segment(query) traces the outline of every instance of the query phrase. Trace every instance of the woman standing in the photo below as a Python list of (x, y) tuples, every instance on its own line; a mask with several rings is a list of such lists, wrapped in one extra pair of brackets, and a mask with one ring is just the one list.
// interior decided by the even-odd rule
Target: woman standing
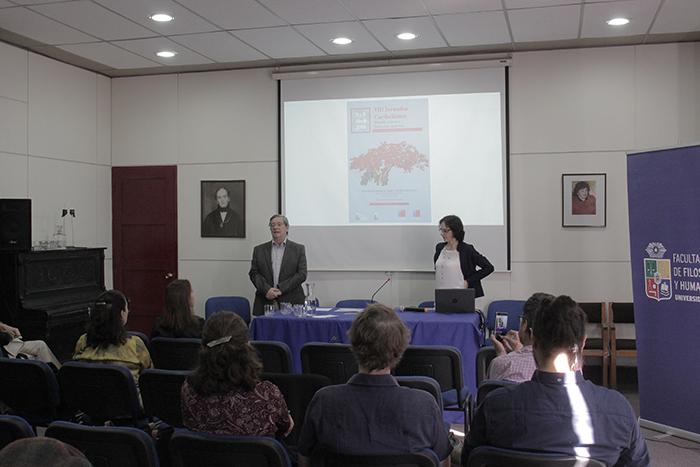
[(475, 289), (475, 298), (485, 295), (480, 281), (494, 271), (494, 267), (485, 256), (481, 255), (472, 245), (464, 242), (465, 232), (461, 219), (453, 214), (441, 218), (439, 225), (439, 230), (444, 242), (436, 244), (434, 259), (436, 274), (436, 289), (471, 288)]
[(152, 338), (158, 337), (181, 338), (201, 338), (204, 319), (194, 315), (193, 311), (194, 307), (194, 295), (190, 282), (185, 279), (178, 279), (169, 283), (165, 291), (165, 311), (158, 319), (152, 333)]

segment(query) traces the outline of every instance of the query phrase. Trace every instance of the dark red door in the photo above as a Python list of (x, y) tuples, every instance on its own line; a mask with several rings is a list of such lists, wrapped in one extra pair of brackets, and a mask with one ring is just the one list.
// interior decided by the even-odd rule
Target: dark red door
[(114, 287), (124, 293), (130, 301), (128, 329), (143, 332), (150, 335), (156, 317), (161, 314), (164, 306), (164, 290), (167, 283), (177, 276), (177, 166), (151, 166), (147, 167), (112, 167), (113, 259)]

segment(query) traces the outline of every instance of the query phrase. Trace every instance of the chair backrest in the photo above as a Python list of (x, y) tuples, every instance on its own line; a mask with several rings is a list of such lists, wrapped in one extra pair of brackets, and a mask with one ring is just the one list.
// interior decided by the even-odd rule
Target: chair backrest
[(146, 347), (150, 352), (150, 341), (148, 336), (142, 332), (138, 331), (127, 331), (128, 335), (137, 337), (141, 339), (145, 345)]
[(442, 391), (457, 390), (458, 395), (461, 391), (464, 383), (462, 374), (461, 353), (457, 348), (449, 346), (424, 346), (410, 345), (406, 350), (401, 360), (393, 372), (397, 376), (427, 376), (437, 381)]
[(610, 323), (615, 323), (632, 324), (635, 322), (634, 313), (634, 307), (633, 303), (629, 302), (612, 302), (609, 307), (610, 319)]
[(344, 299), (346, 300), (341, 300), (336, 303), (335, 307), (340, 308), (353, 308), (364, 309), (368, 305), (372, 303), (377, 303), (370, 299)]
[(495, 328), (496, 313), (508, 313), (507, 330), (518, 330), (520, 325), (519, 318), (522, 315), (525, 302), (524, 300), (495, 300), (490, 303), (487, 310), (486, 326), (489, 331), (493, 332)]
[(347, 382), (351, 376), (358, 372), (358, 365), (351, 350), (351, 346), (347, 344), (315, 343), (307, 343), (302, 346), (300, 353), (303, 373), (309, 373), (318, 374), (326, 376), (331, 380), (333, 384), (343, 384)]
[(388, 467), (394, 466), (399, 467), (440, 467), (440, 461), (437, 456), (433, 451), (428, 450), (412, 453), (385, 455), (353, 455), (341, 454), (323, 450), (317, 450), (312, 455), (312, 464), (316, 467), (356, 467), (373, 466), (377, 467), (381, 466)]
[(182, 420), (181, 401), (181, 388), (190, 371), (151, 369), (147, 369), (142, 372), (139, 379), (139, 387), (144, 409), (146, 415), (157, 417), (174, 427), (179, 427), (183, 426)]
[(395, 378), (400, 386), (408, 387), (425, 391), (432, 395), (436, 401), (440, 410), (443, 411), (443, 405), (442, 392), (437, 381), (432, 378), (424, 376), (396, 376)]
[(292, 373), (292, 360), (291, 351), (287, 344), (283, 342), (273, 341), (250, 341), (260, 357), (263, 364), (263, 371), (270, 373)]
[(480, 405), (486, 397), (492, 392), (497, 389), (518, 384), (518, 383), (512, 381), (487, 379), (480, 383), (477, 390), (476, 405)]
[(425, 301), (421, 302), (418, 306), (420, 308), (433, 308), (435, 307), (435, 303), (434, 300), (428, 300), (430, 301)]
[(138, 467), (158, 467), (159, 461), (154, 440), (142, 430), (130, 427), (94, 426), (83, 425), (61, 421), (53, 422), (47, 429), (45, 436), (57, 439), (73, 446), (81, 451), (94, 466), (117, 467), (123, 466)]
[(316, 392), (323, 387), (333, 384), (327, 376), (312, 374), (295, 374), (273, 373), (263, 373), (262, 379), (270, 381), (275, 384), (279, 388), (283, 395), (288, 408), (293, 417), (295, 424), (294, 428), (290, 434), (285, 438), (285, 443), (293, 446), (297, 445), (299, 436), (305, 420), (306, 411), (309, 404)]
[(0, 450), (12, 442), (18, 439), (34, 437), (35, 435), (34, 431), (29, 423), (25, 419), (18, 416), (10, 415), (0, 415)]
[(578, 304), (587, 316), (586, 335), (587, 335), (586, 350), (590, 350), (603, 349), (606, 344), (603, 330), (608, 326), (608, 320), (606, 304), (602, 302), (579, 302)]
[(191, 370), (197, 367), (199, 359), (199, 353), (201, 346), (201, 339), (197, 338), (175, 338), (157, 337), (152, 339), (150, 352), (155, 368), (173, 370)]
[(477, 388), (480, 384), (480, 383), (488, 378), (488, 369), (491, 362), (497, 355), (497, 353), (494, 347), (483, 347), (477, 352), (476, 359), (476, 382)]
[(36, 360), (0, 358), (0, 399), (11, 408), (16, 415), (20, 415), (34, 425), (39, 424), (47, 424), (57, 417), (57, 409), (60, 403), (60, 394), (57, 379), (53, 371), (46, 363)]
[(230, 311), (238, 314), (249, 325), (251, 318), (250, 307), (250, 303), (247, 298), (239, 296), (217, 296), (208, 298), (205, 303), (205, 318), (209, 318), (214, 313), (221, 311)]
[(516, 465), (520, 467), (604, 467), (605, 464), (594, 459), (590, 459), (567, 455), (537, 452), (520, 451), (489, 446), (479, 446), (470, 452), (468, 463), (463, 460), (462, 465), (466, 467), (508, 467)]
[(70, 361), (64, 363), (58, 374), (58, 378), (64, 405), (72, 412), (81, 411), (90, 417), (93, 423), (97, 424), (109, 420), (127, 423), (135, 423), (140, 417), (141, 411), (137, 389), (134, 379), (129, 369), (121, 365), (91, 362)]
[(173, 467), (198, 467), (202, 466), (213, 467), (291, 467), (291, 463), (285, 448), (275, 438), (265, 437), (241, 436), (225, 436), (191, 432), (186, 430), (177, 430), (170, 440), (170, 446), (171, 459)]

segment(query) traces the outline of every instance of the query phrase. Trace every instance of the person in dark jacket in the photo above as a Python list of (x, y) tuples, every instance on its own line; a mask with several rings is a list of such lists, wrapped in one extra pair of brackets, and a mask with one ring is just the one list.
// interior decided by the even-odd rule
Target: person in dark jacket
[(204, 319), (193, 314), (194, 304), (194, 297), (191, 285), (189, 281), (185, 279), (178, 279), (173, 281), (166, 287), (165, 296), (165, 311), (158, 319), (152, 333), (152, 337), (197, 338), (201, 338), (204, 323)]
[(436, 244), (434, 259), (436, 274), (436, 289), (467, 288), (475, 288), (475, 298), (485, 295), (480, 281), (493, 272), (494, 268), (487, 258), (479, 253), (472, 245), (464, 242), (465, 233), (463, 223), (457, 215), (449, 215), (440, 219), (439, 230), (444, 242)]

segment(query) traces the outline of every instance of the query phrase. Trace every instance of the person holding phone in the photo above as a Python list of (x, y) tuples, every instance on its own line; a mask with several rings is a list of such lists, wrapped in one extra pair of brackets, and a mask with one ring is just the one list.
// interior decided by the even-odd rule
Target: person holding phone
[(550, 303), (556, 297), (545, 293), (534, 293), (526, 302), (523, 308), (519, 330), (512, 330), (503, 335), (496, 333), (491, 336), (492, 343), (498, 355), (490, 363), (488, 371), (488, 378), (513, 381), (518, 383), (530, 380), (536, 369), (536, 365), (533, 354), (532, 324), (535, 320), (537, 313), (542, 306)]
[(484, 291), (480, 281), (493, 272), (494, 268), (487, 258), (479, 253), (472, 245), (464, 242), (465, 234), (463, 223), (457, 215), (449, 215), (442, 218), (439, 223), (439, 231), (444, 242), (436, 244), (434, 260), (436, 275), (436, 289), (474, 288), (476, 298), (484, 296)]

